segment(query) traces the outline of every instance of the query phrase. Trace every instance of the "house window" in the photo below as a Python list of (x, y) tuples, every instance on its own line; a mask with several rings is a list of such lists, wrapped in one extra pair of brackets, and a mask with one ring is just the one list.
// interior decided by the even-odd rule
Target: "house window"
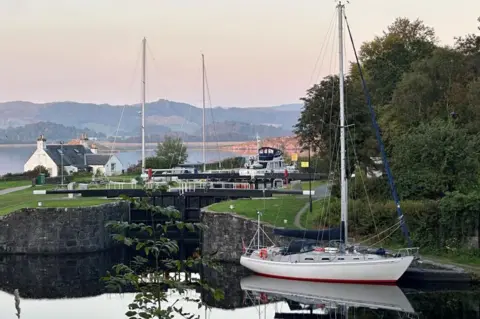
[(115, 164), (117, 163), (111, 163), (111, 170), (112, 172), (115, 171), (116, 165)]

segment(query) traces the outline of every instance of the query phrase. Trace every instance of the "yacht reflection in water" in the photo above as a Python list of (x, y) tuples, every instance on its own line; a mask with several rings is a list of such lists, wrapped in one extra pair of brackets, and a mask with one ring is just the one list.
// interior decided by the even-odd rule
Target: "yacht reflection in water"
[(251, 303), (262, 304), (285, 301), (290, 308), (288, 312), (283, 310), (275, 313), (275, 318), (336, 318), (340, 315), (346, 318), (353, 311), (348, 311), (349, 307), (389, 310), (398, 313), (399, 318), (416, 318), (415, 311), (407, 298), (400, 288), (396, 286), (364, 285), (350, 284), (318, 283), (270, 278), (255, 275), (240, 279), (241, 289), (245, 291), (245, 296)]

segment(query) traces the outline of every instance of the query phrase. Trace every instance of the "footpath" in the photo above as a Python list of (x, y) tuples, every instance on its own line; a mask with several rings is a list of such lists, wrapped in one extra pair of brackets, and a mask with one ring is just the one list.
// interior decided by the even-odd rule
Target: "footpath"
[[(327, 184), (324, 184), (314, 189), (314, 195), (312, 195), (312, 201), (315, 201), (328, 197), (330, 194)], [(301, 219), (303, 214), (309, 210), (310, 203), (308, 201), (297, 213), (295, 217), (294, 224), (297, 228), (301, 229), (305, 229), (301, 224)]]

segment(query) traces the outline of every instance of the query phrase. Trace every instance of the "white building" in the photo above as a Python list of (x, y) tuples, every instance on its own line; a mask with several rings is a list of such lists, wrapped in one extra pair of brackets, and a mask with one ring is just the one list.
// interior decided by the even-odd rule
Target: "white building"
[(88, 171), (94, 173), (100, 172), (101, 175), (109, 176), (121, 174), (123, 169), (123, 165), (115, 155), (107, 155), (97, 154), (97, 149), (94, 144), (89, 148), (88, 141), (88, 137), (84, 136), (81, 137), (82, 145), (56, 144), (47, 145), (45, 136), (41, 135), (37, 140), (37, 148), (24, 165), (24, 171), (29, 171), (40, 165), (46, 167), (51, 177), (55, 177), (60, 175), (62, 165), (67, 174), (80, 171)]

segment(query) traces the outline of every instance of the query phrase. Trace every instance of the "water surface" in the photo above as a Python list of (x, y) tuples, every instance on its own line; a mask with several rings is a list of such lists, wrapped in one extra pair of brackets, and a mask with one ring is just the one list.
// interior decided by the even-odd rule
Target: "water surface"
[[(23, 167), (25, 163), (35, 150), (36, 146), (30, 145), (26, 145), (10, 146), (0, 145), (0, 175), (2, 175), (10, 172), (14, 173), (23, 172)], [(141, 150), (130, 150), (116, 153), (115, 154), (121, 161), (125, 169), (129, 167), (130, 165), (138, 163), (141, 158)], [(230, 157), (238, 156), (239, 155), (232, 152), (206, 150), (206, 161), (211, 162), (218, 161)], [(191, 148), (187, 149), (188, 153), (188, 162), (191, 163), (203, 162), (203, 152), (197, 148)], [(155, 153), (152, 151), (146, 151), (146, 156), (151, 156)]]
[[(203, 318), (222, 318), (236, 319), (259, 318), (345, 318), (345, 314), (348, 310), (348, 318), (480, 318), (480, 291), (475, 291), (472, 287), (445, 285), (430, 285), (417, 290), (414, 283), (403, 287), (378, 287), (355, 285), (309, 283), (255, 277), (240, 265), (224, 264), (221, 271), (207, 268), (202, 269), (199, 275), (211, 286), (223, 289), (225, 293), (225, 300), (215, 301), (211, 296), (193, 291), (189, 291), (190, 297), (200, 297), (211, 309), (198, 308), (196, 304), (182, 302), (183, 308), (199, 315)], [(13, 293), (14, 289), (19, 289), (21, 297), (21, 319), (32, 319), (68, 318), (72, 319), (89, 318), (115, 319), (122, 318), (134, 296), (133, 293), (116, 294), (108, 293), (99, 278), (117, 262), (128, 261), (128, 255), (121, 252), (70, 256), (0, 256), (0, 306), (2, 319), (16, 318)], [(170, 301), (177, 300), (175, 292), (170, 291)]]

